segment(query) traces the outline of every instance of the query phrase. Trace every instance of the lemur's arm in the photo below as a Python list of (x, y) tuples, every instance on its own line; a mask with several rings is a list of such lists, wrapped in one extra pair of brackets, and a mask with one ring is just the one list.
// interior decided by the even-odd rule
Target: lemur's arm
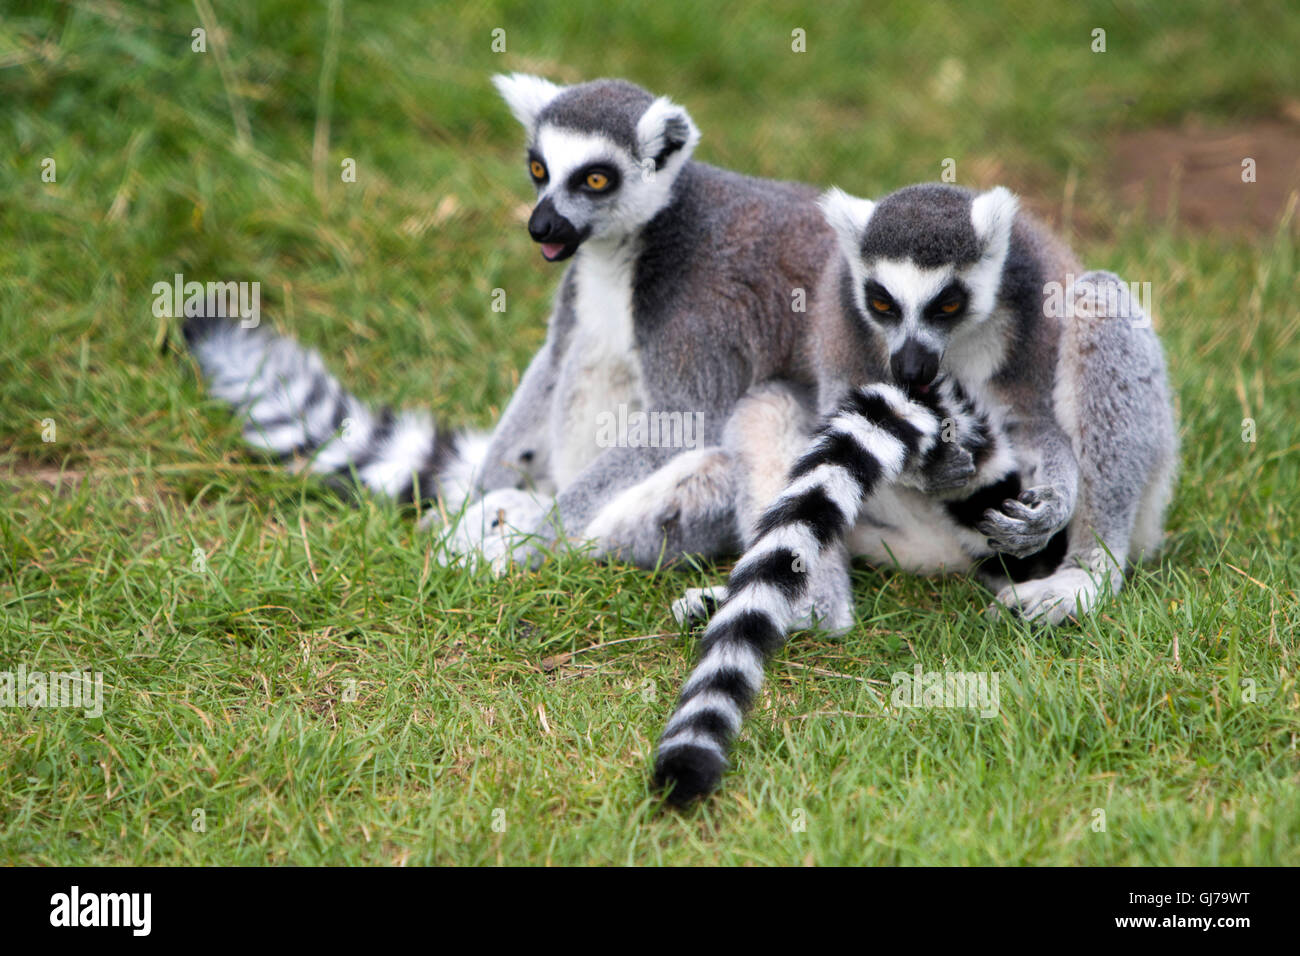
[(661, 447), (613, 447), (605, 450), (580, 473), (576, 479), (557, 496), (555, 520), (549, 530), (541, 536), (552, 541), (561, 528), (565, 537), (581, 541), (585, 531), (600, 512), (623, 492), (647, 478), (682, 450), (677, 448)]
[[(968, 398), (950, 381), (936, 386), (929, 394), (915, 399), (920, 404), (929, 408), (935, 414), (939, 429), (936, 438), (925, 454), (911, 459), (898, 477), (899, 484), (930, 494), (952, 492), (965, 486), (977, 471), (974, 452), (989, 441), (985, 423)], [(846, 399), (859, 390), (846, 381), (822, 382), (821, 406), (823, 419), (829, 421), (840, 409)]]
[[(541, 522), (530, 537), (525, 550), (531, 553), (562, 538), (579, 543), (585, 540), (594, 520), (610, 507), (616, 507), (620, 494), (643, 482), (681, 453), (683, 448), (644, 446), (618, 446), (605, 449), (556, 497), (553, 511)], [(723, 414), (716, 407), (701, 414), (694, 436), (700, 447), (714, 445), (722, 429)], [(669, 403), (662, 400), (651, 405), (649, 414), (666, 410)], [(686, 408), (701, 406), (689, 401), (682, 401)], [(516, 560), (520, 556), (516, 548)]]
[[(682, 353), (692, 344), (675, 337), (673, 322), (653, 329), (639, 345), (645, 414), (694, 415), (694, 437), (697, 448), (719, 444), (726, 420), (747, 384), (728, 354), (712, 364)], [(529, 559), (561, 538), (578, 544), (586, 540), (590, 525), (607, 507), (616, 506), (620, 495), (648, 478), (685, 450), (680, 447), (664, 447), (620, 445), (603, 449), (556, 497), (552, 511), (534, 527), (525, 544), (513, 548), (514, 560)], [(567, 389), (566, 371), (560, 370), (558, 389)], [(680, 311), (672, 317), (680, 320)]]
[(988, 536), (990, 545), (997, 551), (1023, 557), (1041, 551), (1055, 534), (1068, 524), (1077, 504), (1079, 469), (1069, 437), (1057, 420), (1050, 390), (1038, 389), (1029, 402), (1013, 392), (1005, 429), (1006, 435), (1014, 451), (1023, 489), (1018, 498), (1005, 501), (999, 508), (988, 510), (977, 529)]
[(551, 448), (549, 419), (552, 397), (556, 384), (555, 340), (549, 338), (530, 363), (519, 385), (494, 429), (475, 484), (478, 494), (506, 488), (528, 488), (544, 482), (550, 471)]
[[(886, 363), (881, 357), (883, 345), (867, 323), (852, 320), (837, 302), (833, 305), (820, 305), (815, 312), (813, 349), (817, 374), (817, 406), (823, 420), (834, 414), (845, 399), (863, 383), (893, 381)], [(899, 483), (925, 493), (941, 495), (964, 487), (978, 471), (973, 456), (978, 444), (988, 438), (973, 427), (979, 415), (969, 397), (950, 380), (937, 380), (929, 392), (917, 399), (936, 413), (940, 426), (939, 439), (925, 456), (913, 462), (899, 478)]]
[(446, 559), (466, 560), (473, 564), (483, 561), (501, 570), (508, 565), (513, 533), (530, 530), (549, 507), (551, 442), (548, 414), (556, 380), (554, 355), (555, 347), (552, 336), (534, 357), (487, 442), (487, 449), (478, 460), (471, 463), (472, 471), (458, 496), (444, 496), (444, 509), (429, 512), (423, 526), (441, 528), (444, 514), (453, 521), (443, 529)]

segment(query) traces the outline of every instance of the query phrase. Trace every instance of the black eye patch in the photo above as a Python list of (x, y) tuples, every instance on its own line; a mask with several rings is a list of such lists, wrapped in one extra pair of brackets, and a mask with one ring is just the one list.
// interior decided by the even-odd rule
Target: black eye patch
[(898, 319), (901, 314), (897, 305), (885, 287), (874, 280), (867, 280), (864, 286), (865, 297), (868, 314), (876, 317), (892, 319)]
[(932, 299), (923, 312), (927, 318), (942, 320), (949, 320), (959, 317), (964, 314), (969, 300), (969, 294), (963, 285), (957, 282), (951, 282)]
[(578, 169), (569, 178), (567, 185), (570, 190), (595, 196), (608, 195), (618, 188), (621, 178), (618, 168), (610, 163), (597, 162)]

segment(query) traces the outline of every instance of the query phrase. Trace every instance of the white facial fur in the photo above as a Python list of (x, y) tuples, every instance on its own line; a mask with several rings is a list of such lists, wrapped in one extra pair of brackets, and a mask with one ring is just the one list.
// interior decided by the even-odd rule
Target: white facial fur
[[(820, 197), (819, 204), (824, 217), (835, 233), (845, 258), (854, 270), (855, 280), (863, 279), (858, 274), (860, 241), (876, 205), (871, 200), (855, 197), (836, 187), (832, 187)], [(861, 281), (856, 281), (859, 299), (861, 299)], [(860, 307), (866, 305), (859, 300)]]
[[(512, 111), (529, 132), (530, 144), (547, 166), (548, 180), (539, 190), (538, 201), (549, 196), (557, 211), (580, 230), (590, 228), (591, 240), (619, 240), (640, 228), (667, 204), (675, 178), (693, 153), (701, 135), (686, 110), (664, 96), (653, 101), (637, 122), (638, 149), (635, 155), (600, 133), (585, 133), (546, 124), (537, 127), (537, 117), (551, 100), (566, 89), (541, 78), (522, 74), (494, 76), (494, 83)], [(606, 196), (570, 191), (568, 179), (576, 171), (596, 161), (619, 169), (619, 185)], [(653, 161), (665, 148), (670, 132), (686, 142), (671, 154), (660, 169), (655, 170)]]
[[(942, 330), (922, 321), (922, 313), (925, 307), (952, 279), (957, 272), (950, 266), (924, 268), (909, 260), (880, 259), (863, 269), (863, 283), (869, 275), (889, 292), (902, 314), (901, 321), (879, 324), (891, 353), (896, 352), (910, 338), (940, 355), (945, 351), (948, 335)], [(975, 320), (972, 314), (963, 319), (963, 323)]]
[(999, 186), (976, 197), (972, 203), (972, 225), (984, 248), (980, 260), (965, 270), (964, 277), (971, 293), (970, 311), (985, 317), (993, 308), (1010, 242), (1011, 233), (1018, 210), (1018, 198), (1004, 187)]
[[(987, 324), (994, 311), (1018, 204), (1016, 197), (1003, 187), (997, 187), (973, 199), (970, 220), (983, 249), (979, 260), (968, 266), (921, 267), (911, 260), (879, 259), (864, 263), (860, 255), (861, 241), (876, 205), (832, 188), (820, 200), (824, 216), (836, 234), (850, 270), (854, 296), (861, 313), (870, 316), (864, 288), (869, 277), (884, 287), (901, 311), (901, 321), (873, 322), (889, 353), (897, 352), (909, 338), (943, 357), (941, 371), (958, 374), (963, 380), (986, 379), (998, 366), (1002, 350), (1001, 335)], [(969, 293), (965, 315), (951, 329), (922, 319), (923, 308), (953, 279), (962, 281)]]
[[(662, 147), (663, 129), (662, 123), (652, 123), (643, 141), (642, 160), (603, 135), (578, 132), (545, 124), (539, 128), (533, 146), (548, 167), (549, 179), (539, 192), (539, 200), (549, 196), (559, 213), (580, 229), (591, 227), (591, 239), (618, 239), (634, 232), (655, 216), (669, 201), (673, 182), (688, 158), (699, 135), (692, 125), (692, 137), (666, 161), (662, 169), (655, 170), (652, 159)], [(569, 190), (569, 177), (576, 171), (596, 161), (614, 167), (620, 172), (619, 185), (607, 196), (598, 196)], [(647, 127), (646, 119), (661, 120), (658, 101), (646, 113), (639, 126)]]
[[(629, 214), (624, 201), (639, 181), (641, 173), (633, 157), (607, 137), (597, 134), (583, 133), (544, 124), (538, 131), (532, 146), (547, 166), (548, 180), (538, 188), (538, 201), (550, 198), (557, 212), (571, 222), (579, 231), (590, 226), (592, 239), (619, 236), (627, 232)], [(596, 162), (617, 168), (620, 181), (618, 187), (608, 196), (593, 196), (571, 190), (568, 182), (573, 173), (590, 164)]]
[(519, 73), (495, 75), (491, 80), (517, 120), (531, 133), (537, 117), (547, 104), (565, 89), (541, 77)]

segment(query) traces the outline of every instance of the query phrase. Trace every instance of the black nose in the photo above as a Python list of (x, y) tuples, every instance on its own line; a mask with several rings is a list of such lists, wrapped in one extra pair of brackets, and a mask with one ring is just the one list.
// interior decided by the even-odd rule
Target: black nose
[(938, 373), (940, 360), (940, 356), (932, 350), (914, 341), (910, 340), (890, 358), (890, 369), (896, 383), (910, 391), (925, 390), (932, 384)]
[(568, 219), (558, 213), (550, 197), (546, 197), (536, 206), (529, 219), (528, 228), (530, 236), (537, 243), (569, 243), (577, 237), (577, 231)]

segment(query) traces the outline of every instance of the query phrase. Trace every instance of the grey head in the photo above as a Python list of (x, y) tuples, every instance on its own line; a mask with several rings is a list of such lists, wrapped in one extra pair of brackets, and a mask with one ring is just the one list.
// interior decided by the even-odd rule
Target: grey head
[(529, 220), (529, 232), (548, 261), (567, 260), (584, 241), (619, 241), (637, 232), (670, 201), (674, 181), (697, 145), (700, 133), (684, 108), (625, 81), (605, 79), (564, 87), (535, 76), (517, 73), (495, 76), (492, 81), (527, 133), (527, 168), (539, 198)]
[(913, 393), (925, 393), (940, 374), (954, 371), (948, 358), (997, 354), (996, 350), (976, 348), (981, 337), (988, 338), (987, 324), (998, 308), (998, 296), (1018, 209), (1018, 198), (1001, 186), (980, 194), (947, 184), (920, 184), (902, 189), (876, 202), (853, 197), (836, 188), (824, 194), (820, 202), (825, 217), (837, 235), (846, 263), (844, 306), (854, 312), (856, 320), (868, 324), (885, 349), (895, 383)]

